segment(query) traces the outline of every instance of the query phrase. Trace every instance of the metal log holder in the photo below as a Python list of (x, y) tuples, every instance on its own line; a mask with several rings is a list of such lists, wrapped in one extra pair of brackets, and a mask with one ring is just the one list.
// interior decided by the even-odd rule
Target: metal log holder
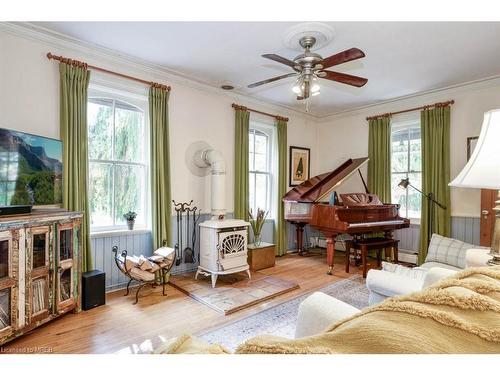
[[(180, 202), (178, 203), (174, 200), (172, 200), (177, 216), (177, 242), (175, 246), (176, 261), (175, 263), (178, 267), (182, 262), (187, 263), (196, 263), (196, 257), (199, 263), (199, 251), (198, 253), (198, 257), (195, 256), (196, 234), (196, 226), (201, 214), (201, 209), (198, 209), (196, 205), (191, 207), (193, 200), (186, 202)], [(189, 231), (191, 220), (192, 222), (191, 247), (189, 243)], [(186, 216), (185, 228), (184, 229), (183, 217), (184, 213)], [(184, 247), (184, 233), (186, 233), (186, 247)]]
[[(135, 277), (130, 274), (131, 269), (127, 267), (127, 250), (122, 250), (121, 255), (122, 259), (118, 254), (118, 247), (113, 245), (112, 250), (114, 254), (115, 263), (120, 271), (129, 278), (126, 288), (126, 292), (124, 296), (128, 296), (130, 284), (134, 281), (139, 284), (138, 288), (136, 292), (134, 305), (138, 303), (139, 293), (142, 287), (149, 284), (153, 288), (158, 285), (157, 277), (152, 281), (145, 281)], [(168, 281), (167, 276), (176, 261), (174, 256), (174, 260), (168, 265), (159, 269), (157, 272), (159, 276), (160, 282), (159, 284), (162, 285), (162, 295), (166, 297), (166, 285)]]

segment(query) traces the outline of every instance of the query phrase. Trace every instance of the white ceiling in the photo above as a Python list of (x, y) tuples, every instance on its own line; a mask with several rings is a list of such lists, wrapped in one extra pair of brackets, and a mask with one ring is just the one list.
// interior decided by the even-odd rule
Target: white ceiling
[[(321, 79), (321, 95), (312, 98), (310, 114), (321, 117), (338, 112), (383, 101), (493, 76), (500, 75), (500, 22), (489, 23), (367, 22), (329, 22), (336, 32), (332, 43), (316, 51), (324, 57), (355, 46), (366, 52), (365, 58), (329, 69), (369, 78), (368, 82), (364, 88), (356, 88)], [(300, 52), (286, 48), (283, 39), (286, 30), (298, 23), (288, 22), (38, 22), (37, 25), (144, 60), (164, 66), (216, 87), (225, 81), (234, 82), (238, 92), (258, 99), (304, 111), (304, 105), (296, 100), (291, 90), (293, 77), (253, 89), (245, 88), (250, 83), (290, 72), (291, 68), (260, 57), (263, 53), (275, 53), (291, 59)]]

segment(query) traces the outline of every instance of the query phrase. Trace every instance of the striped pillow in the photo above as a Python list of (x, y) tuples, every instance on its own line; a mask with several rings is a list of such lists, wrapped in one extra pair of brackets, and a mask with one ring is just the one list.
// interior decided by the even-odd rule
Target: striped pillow
[(428, 253), (425, 262), (437, 262), (446, 264), (463, 269), (466, 268), (466, 251), (472, 248), (482, 248), (487, 249), (487, 248), (463, 242), (459, 240), (445, 237), (437, 234), (433, 234), (428, 249)]
[(414, 279), (423, 282), (428, 270), (419, 268), (411, 268), (396, 264), (386, 262), (382, 262), (382, 269), (389, 272)]

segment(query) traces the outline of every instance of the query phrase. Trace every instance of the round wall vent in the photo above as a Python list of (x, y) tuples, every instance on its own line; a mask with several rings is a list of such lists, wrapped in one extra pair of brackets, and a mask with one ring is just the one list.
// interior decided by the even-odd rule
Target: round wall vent
[(284, 35), (284, 43), (286, 47), (293, 50), (302, 51), (303, 49), (298, 41), (303, 37), (309, 36), (316, 38), (316, 43), (312, 49), (313, 50), (319, 49), (329, 44), (334, 39), (334, 29), (330, 26), (326, 24), (318, 22), (305, 22), (288, 28)]

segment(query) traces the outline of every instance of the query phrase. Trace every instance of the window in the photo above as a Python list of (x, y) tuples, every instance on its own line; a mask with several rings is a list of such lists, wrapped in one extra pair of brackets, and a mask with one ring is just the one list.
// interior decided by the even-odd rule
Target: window
[(394, 121), (391, 126), (392, 127), (391, 152), (391, 162), (392, 174), (391, 178), (392, 194), (392, 203), (400, 204), (400, 214), (405, 217), (410, 218), (420, 218), (421, 214), (421, 194), (409, 185), (406, 190), (398, 186), (399, 182), (404, 178), (409, 178), (410, 183), (418, 189), (422, 189), (421, 135), (420, 123), (420, 119), (413, 119), (404, 121)]
[(273, 145), (274, 131), (274, 127), (253, 123), (249, 131), (249, 207), (255, 215), (258, 208), (269, 211), (268, 218), (272, 217), (273, 209), (272, 201), (273, 197), (272, 191), (273, 181), (273, 171), (274, 165), (273, 161), (274, 149)]
[(91, 97), (88, 101), (88, 143), (89, 165), (89, 194), (90, 224), (93, 231), (125, 228), (125, 220), (122, 215), (129, 211), (137, 212), (136, 227), (147, 227), (148, 176), (147, 159), (147, 130), (145, 126), (145, 109), (113, 97)]

